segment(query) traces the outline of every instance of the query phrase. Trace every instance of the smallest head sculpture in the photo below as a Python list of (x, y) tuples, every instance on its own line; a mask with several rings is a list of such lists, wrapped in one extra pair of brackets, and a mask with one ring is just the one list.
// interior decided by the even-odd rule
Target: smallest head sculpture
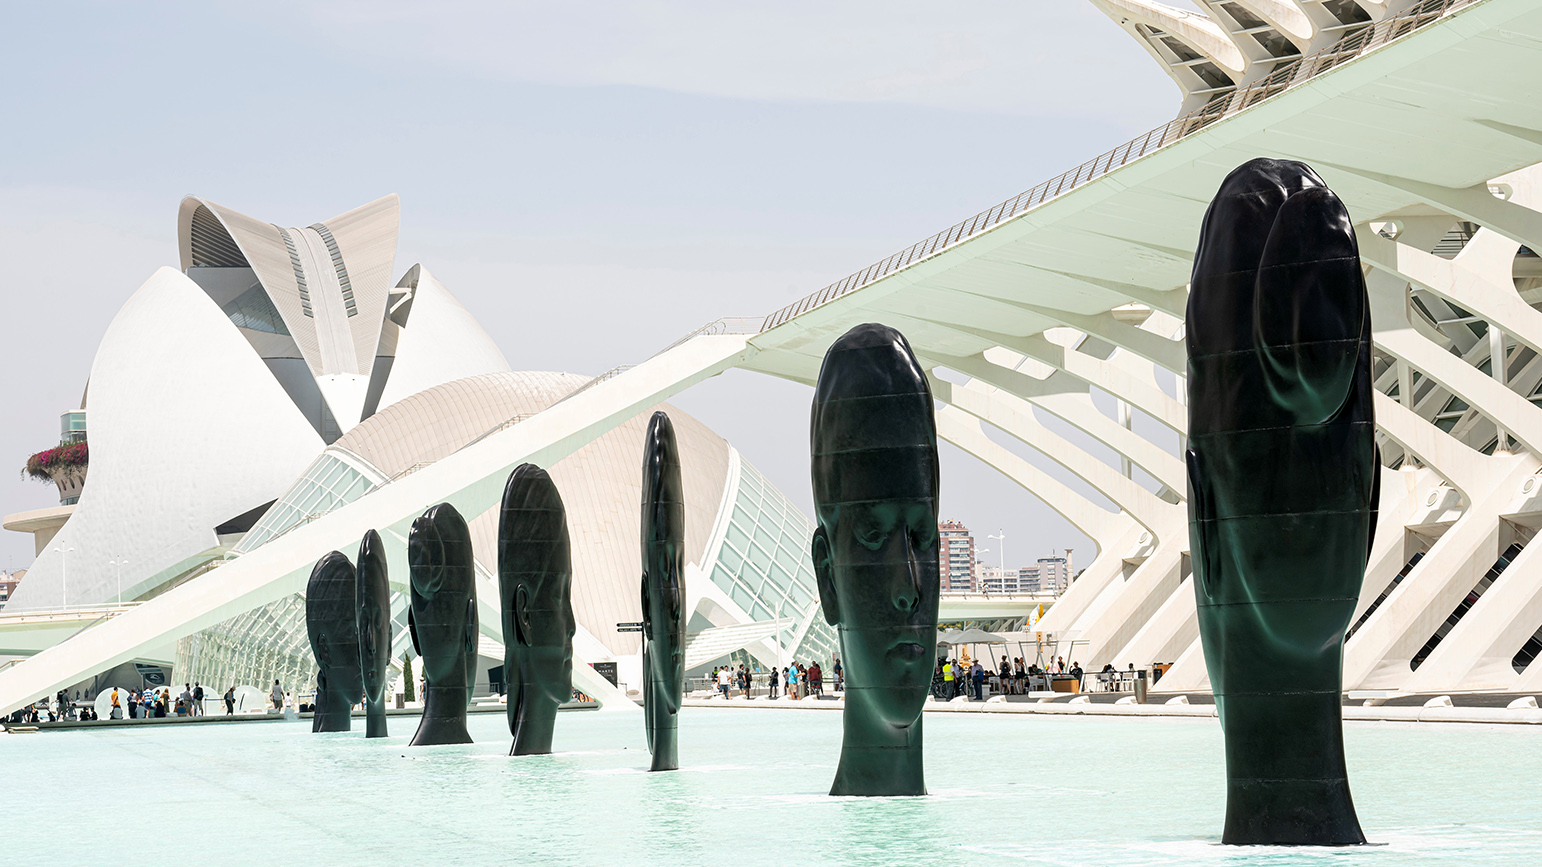
[(421, 661), (424, 681), (423, 716), (411, 745), (459, 744), (473, 742), (466, 727), (466, 714), (474, 684), (478, 635), (473, 548), (467, 523), (453, 506), (445, 502), (429, 509), (411, 525), (408, 542), (411, 594), (409, 631)]
[(366, 710), (366, 738), (387, 737), (385, 694), (388, 666), (391, 659), (392, 631), (387, 564), (383, 542), (376, 531), (370, 530), (363, 537), (358, 551), (356, 573), (357, 621), (359, 656)]
[(313, 732), (345, 732), (350, 730), (352, 706), (359, 701), (363, 689), (359, 661), (359, 640), (355, 614), (355, 571), (345, 555), (333, 550), (316, 563), (308, 583), (306, 597), (306, 620), (310, 642), (318, 667), (316, 705), (313, 718)]
[(812, 483), (818, 524), (812, 542), (812, 555), (824, 616), (839, 632), (845, 683), (842, 750), (831, 795), (925, 795), (920, 719), (935, 664), (939, 582), (937, 513), (939, 470), (933, 402), (926, 376), (902, 333), (886, 326), (866, 323), (852, 328), (828, 349), (821, 368), (812, 410), (811, 437)]
[(509, 685), (507, 715), (514, 741), (510, 755), (549, 754), (558, 705), (572, 698), (572, 641), (576, 628), (570, 594), (572, 570), (570, 544), (563, 501), (548, 472), (528, 462), (512, 471), (503, 494), (498, 534), (498, 562), (505, 655), (505, 670)]
[(685, 507), (679, 452), (671, 420), (663, 411), (653, 413), (644, 442), (642, 522), (641, 538), (643, 571), (641, 593), (643, 617), (644, 708), (653, 771), (678, 769), (677, 735), (679, 710), (684, 696), (685, 593), (684, 572)]

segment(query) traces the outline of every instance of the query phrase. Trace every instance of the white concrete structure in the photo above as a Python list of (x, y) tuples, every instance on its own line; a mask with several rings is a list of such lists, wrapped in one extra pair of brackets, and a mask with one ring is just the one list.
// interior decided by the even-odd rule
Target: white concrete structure
[[(1095, 541), (1096, 555), (1036, 628), (1075, 642), (1083, 667), (1173, 661), (1162, 688), (1201, 691), (1207, 685), (1188, 575), (1182, 444), (1185, 288), (1203, 210), (1226, 172), (1260, 154), (1310, 162), (1345, 201), (1360, 230), (1374, 308), (1378, 421), (1387, 467), (1379, 527), (1346, 660), (1345, 688), (1445, 692), (1542, 690), (1542, 665), (1530, 664), (1542, 622), (1542, 580), (1531, 535), (1542, 522), (1542, 396), (1542, 332), (1532, 251), (1542, 245), (1542, 204), (1533, 200), (1534, 167), (1542, 162), (1542, 110), (1533, 83), (1542, 68), (1542, 0), (1355, 1), (1375, 22), (1335, 43), (1319, 12), (1347, 9), (1345, 3), (1256, 1), (1207, 5), (1251, 10), (1294, 45), (1330, 44), (1301, 58), (1264, 61), (1238, 45), (1240, 20), (1186, 18), (1200, 54), (1240, 72), (1264, 62), (1270, 71), (1203, 107), (773, 313), (750, 335), (719, 325), (274, 540), (131, 611), (0, 673), (0, 712), (131, 657), (149, 642), (187, 635), (297, 591), (316, 551), (348, 544), (370, 526), (402, 531), (425, 504), (446, 499), (472, 515), (495, 503), (504, 476), (521, 460), (551, 464), (669, 395), (734, 366), (812, 385), (825, 347), (853, 324), (878, 320), (902, 329), (935, 378), (939, 434), (1029, 489)], [(1114, 452), (1108, 464), (1042, 423), (1051, 414)], [(1058, 463), (1080, 480), (1075, 489), (1044, 472), (1019, 451)], [(1150, 16), (1155, 4), (1094, 0)], [(986, 434), (989, 424), (1022, 446), (1008, 449)], [(1001, 610), (982, 598), (974, 617)], [(1292, 8), (1316, 24), (1304, 30)]]
[[(201, 199), (184, 199), (178, 219), (183, 273), (163, 267), (135, 294), (114, 319), (96, 355), (88, 392), (93, 468), (79, 504), (8, 517), (6, 527), (36, 534), (39, 555), (0, 621), (0, 653), (30, 655), (127, 612), (184, 584), (220, 588), (233, 566), (305, 524), (395, 483), (586, 388), (589, 378), (567, 374), (510, 372), (501, 352), (453, 295), (420, 264), (391, 284), (397, 225), (397, 199), (389, 197), (306, 229), (280, 229)], [(779, 658), (830, 658), (834, 634), (815, 617), (817, 593), (806, 550), (812, 526), (721, 438), (672, 408), (685, 460), (692, 629), (727, 629), (700, 646), (747, 650), (769, 663)], [(545, 463), (566, 497), (574, 548), (579, 662), (615, 661), (622, 684), (641, 684), (637, 635), (616, 633), (616, 623), (638, 619), (639, 549), (636, 538), (644, 425), (654, 406), (645, 405)], [(179, 678), (209, 683), (269, 683), (275, 677), (302, 691), (315, 675), (303, 619), (302, 585), (183, 632), (142, 625), (133, 659), (174, 664)], [(459, 503), (472, 526), (480, 575), (483, 629), (494, 650), (480, 668), (501, 664), (500, 616), (497, 611), (495, 502)], [(396, 568), (397, 654), (407, 650), (405, 543), (408, 523), (379, 526)], [(623, 695), (582, 664), (579, 687), (599, 699), (626, 704)], [(303, 549), (312, 561), (333, 547), (352, 554), (357, 539)], [(737, 630), (739, 625), (784, 617), (785, 629)]]

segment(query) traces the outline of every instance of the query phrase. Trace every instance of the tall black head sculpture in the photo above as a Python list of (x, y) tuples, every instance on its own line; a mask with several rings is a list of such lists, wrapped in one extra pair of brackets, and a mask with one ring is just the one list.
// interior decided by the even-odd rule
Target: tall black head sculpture
[(466, 714), (475, 680), (478, 627), (472, 542), (466, 522), (454, 507), (444, 502), (429, 509), (412, 523), (408, 539), (411, 591), (409, 626), (413, 643), (421, 659), (424, 680), (423, 715), (411, 745), (459, 744), (473, 742), (466, 728)]
[(387, 563), (383, 542), (376, 531), (370, 530), (362, 538), (357, 557), (356, 576), (357, 622), (360, 664), (366, 709), (366, 738), (387, 737), (385, 694), (388, 666), (391, 659), (392, 630)]
[(818, 525), (812, 541), (812, 555), (825, 619), (838, 628), (845, 675), (844, 738), (831, 795), (925, 795), (921, 717), (935, 662), (939, 591), (937, 510), (939, 470), (932, 397), (924, 373), (902, 333), (886, 326), (866, 323), (850, 330), (829, 348), (821, 368), (812, 409), (811, 446), (813, 492)]
[(684, 571), (685, 510), (680, 458), (672, 423), (664, 412), (653, 413), (644, 442), (642, 522), (641, 538), (643, 571), (641, 593), (643, 624), (644, 707), (653, 772), (678, 768), (677, 734), (678, 714), (684, 695), (685, 592)]
[(345, 555), (333, 550), (315, 564), (307, 586), (306, 601), (306, 620), (310, 642), (318, 667), (316, 705), (313, 718), (313, 732), (345, 732), (350, 730), (352, 706), (359, 701), (362, 690), (356, 618), (355, 571)]
[(1207, 211), (1195, 260), (1187, 314), (1189, 413), (1188, 471), (1191, 551), (1203, 648), (1225, 737), (1228, 791), (1223, 843), (1352, 845), (1364, 842), (1347, 783), (1341, 724), (1342, 652), (1345, 630), (1355, 609), (1375, 528), (1380, 469), (1372, 408), (1370, 315), (1355, 237), (1347, 210), (1309, 166), (1259, 158), (1231, 172)]
[(511, 755), (549, 754), (558, 706), (572, 698), (572, 640), (577, 628), (570, 597), (572, 570), (570, 544), (562, 498), (547, 471), (528, 463), (515, 468), (508, 479), (502, 500), (498, 536), (498, 562), (505, 655), (504, 666), (509, 685), (507, 711), (510, 730), (514, 738)]

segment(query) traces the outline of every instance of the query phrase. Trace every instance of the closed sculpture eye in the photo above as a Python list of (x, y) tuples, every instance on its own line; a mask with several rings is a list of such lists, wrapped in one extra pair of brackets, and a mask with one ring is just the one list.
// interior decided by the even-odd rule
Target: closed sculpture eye
[(889, 534), (886, 528), (875, 518), (870, 516), (861, 520), (854, 532), (856, 540), (865, 547), (875, 551), (881, 548), (888, 538)]

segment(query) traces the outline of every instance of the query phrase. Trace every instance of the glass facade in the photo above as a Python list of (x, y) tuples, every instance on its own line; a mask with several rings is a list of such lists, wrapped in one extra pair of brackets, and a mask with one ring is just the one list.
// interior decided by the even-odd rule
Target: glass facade
[[(787, 644), (785, 661), (819, 662), (827, 668), (839, 652), (836, 632), (823, 620), (808, 546), (815, 526), (753, 468), (741, 459), (738, 481), (716, 561), (710, 571), (711, 580), (753, 621), (775, 620), (779, 615), (791, 621), (782, 634)], [(304, 596), (296, 593), (180, 640), (175, 663), (178, 679), (202, 683), (221, 692), (231, 684), (251, 684), (266, 691), (276, 678), (292, 694), (310, 693), (317, 673), (307, 637)], [(377, 471), (345, 450), (330, 448), (317, 458), (232, 551), (234, 556), (250, 551), (304, 522), (356, 500), (385, 481)], [(393, 592), (394, 640), (406, 647), (406, 598)], [(394, 656), (399, 666), (401, 647)]]
[(326, 513), (358, 499), (384, 481), (384, 477), (339, 449), (328, 449), (320, 455), (232, 550), (237, 554), (249, 552), (300, 523)]
[[(316, 672), (305, 621), (305, 603), (303, 595), (294, 594), (179, 640), (175, 665), (180, 677), (223, 689), (231, 685), (251, 684), (266, 692), (276, 678), (289, 692), (306, 692), (312, 688)], [(232, 549), (233, 555), (245, 554), (298, 525), (358, 499), (385, 479), (363, 461), (340, 449), (329, 448), (321, 454)], [(393, 609), (406, 607), (393, 593)], [(402, 624), (398, 624), (398, 635), (405, 633), (404, 614)]]
[(62, 414), (60, 418), (60, 443), (76, 443), (86, 441), (87, 437), (87, 414), (85, 410), (71, 410)]
[(711, 579), (754, 621), (775, 620), (779, 615), (795, 619), (783, 640), (790, 640), (801, 632), (802, 638), (789, 652), (789, 658), (806, 663), (817, 659), (826, 665), (838, 654), (838, 642), (833, 628), (826, 623), (819, 609), (817, 585), (809, 551), (814, 525), (746, 461), (741, 460), (738, 489), (717, 561), (712, 568)]

